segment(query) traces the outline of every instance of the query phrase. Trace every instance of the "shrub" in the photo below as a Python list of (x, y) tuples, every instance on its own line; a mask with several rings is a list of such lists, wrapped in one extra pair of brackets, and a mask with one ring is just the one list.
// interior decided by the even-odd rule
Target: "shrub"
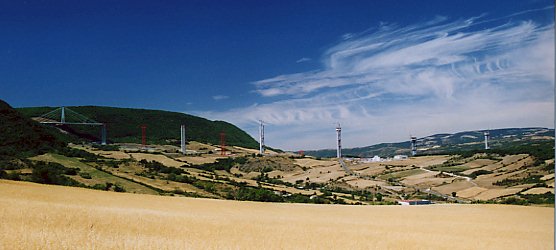
[(37, 162), (33, 167), (31, 177), (31, 181), (39, 183), (49, 184), (53, 184), (71, 186), (78, 186), (79, 184), (78, 182), (63, 175), (63, 173), (69, 169), (60, 164), (54, 163)]
[(106, 185), (104, 184), (96, 184), (92, 186), (91, 187), (91, 188), (101, 190), (107, 190)]
[(7, 179), (11, 180), (18, 181), (22, 180), (20, 174), (21, 173), (15, 172), (10, 172), (12, 173), (8, 173), (7, 178)]
[(282, 196), (276, 194), (272, 191), (265, 189), (261, 188), (241, 187), (240, 187), (235, 196), (236, 201), (237, 200), (262, 201), (269, 202), (280, 202), (284, 200)]
[(148, 161), (144, 159), (138, 162), (144, 167), (148, 169), (152, 172), (164, 173), (168, 174), (172, 173), (176, 175), (179, 175), (186, 172), (182, 169), (173, 167), (168, 167), (161, 163), (156, 161)]
[(492, 171), (484, 170), (479, 170), (472, 172), (469, 176), (469, 177), (474, 178), (475, 178), (480, 175), (489, 174), (493, 173)]
[(543, 167), (543, 170), (550, 172), (548, 173), (552, 173), (554, 172), (555, 164), (553, 163), (549, 163), (551, 164), (545, 164), (547, 165)]
[(90, 162), (94, 162), (98, 160), (99, 156), (95, 154), (83, 150), (72, 148), (64, 148), (64, 150), (60, 152), (62, 154), (68, 157), (84, 158), (83, 159), (83, 161)]
[(91, 173), (85, 172), (80, 172), (79, 175), (80, 176), (85, 179), (92, 179), (91, 175), (89, 174)]
[(555, 202), (555, 195), (549, 192), (548, 192), (544, 194), (534, 194), (522, 195), (520, 196), (528, 202), (528, 203), (537, 204), (554, 204)]
[(494, 185), (501, 186), (511, 186), (523, 184), (541, 183), (543, 182), (539, 179), (543, 177), (543, 175), (530, 175), (530, 176), (520, 179), (509, 179), (509, 178), (498, 181), (493, 183)]
[(115, 184), (114, 187), (114, 191), (117, 192), (124, 192), (126, 191), (124, 187), (119, 184)]
[(517, 197), (509, 197), (511, 198), (507, 198), (501, 201), (500, 203), (504, 204), (521, 205), (528, 205), (528, 202), (526, 200), (515, 198)]
[(64, 170), (64, 174), (67, 175), (77, 175), (77, 173), (81, 170), (78, 168), (67, 168)]
[(121, 148), (117, 145), (105, 145), (93, 144), (93, 146), (94, 148), (99, 149), (105, 151), (117, 151)]
[(216, 170), (224, 170), (228, 172), (229, 172), (232, 167), (237, 165), (241, 165), (247, 163), (247, 158), (245, 157), (237, 157), (235, 158), (225, 158), (217, 159), (216, 162), (212, 163), (208, 163), (200, 165), (195, 165), (191, 167), (193, 167), (212, 172)]

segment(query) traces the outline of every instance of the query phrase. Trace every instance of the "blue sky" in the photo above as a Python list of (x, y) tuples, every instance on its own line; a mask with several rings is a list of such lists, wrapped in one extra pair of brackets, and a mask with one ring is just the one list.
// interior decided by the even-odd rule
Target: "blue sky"
[(258, 139), (256, 120), (262, 119), (267, 123), (265, 140), (268, 145), (289, 150), (331, 148), (335, 145), (335, 123), (342, 123), (344, 147), (364, 146), (377, 143), (407, 140), (410, 134), (421, 137), (435, 133), (494, 128), (535, 126), (554, 127), (554, 1), (484, 1), (0, 1), (0, 97), (16, 107), (90, 105), (159, 109), (189, 113), (234, 123)]

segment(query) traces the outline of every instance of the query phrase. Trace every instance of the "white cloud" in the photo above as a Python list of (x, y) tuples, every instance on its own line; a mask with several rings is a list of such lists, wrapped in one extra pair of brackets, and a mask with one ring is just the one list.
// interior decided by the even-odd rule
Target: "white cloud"
[(352, 38), (354, 35), (351, 33), (346, 33), (342, 35), (342, 39), (344, 40), (348, 40)]
[(230, 96), (222, 95), (214, 95), (216, 96), (212, 96), (213, 100), (219, 101), (220, 100), (228, 99), (229, 97)]
[(323, 68), (319, 70), (278, 76), (254, 82), (255, 92), (269, 102), (222, 112), (203, 112), (202, 114), (211, 118), (228, 120), (248, 130), (252, 135), (256, 135), (256, 121), (262, 119), (269, 123), (267, 139), (269, 145), (290, 150), (303, 149), (332, 148), (335, 144), (334, 123), (340, 121), (344, 129), (344, 142), (346, 147), (363, 146), (381, 142), (406, 140), (410, 133), (419, 136), (442, 132), (454, 132), (462, 130), (507, 127), (534, 126), (553, 127), (554, 91), (554, 24), (540, 25), (530, 21), (512, 22), (479, 29), (474, 27), (478, 21), (483, 28), (490, 23), (474, 18), (450, 22), (444, 17), (438, 17), (431, 21), (406, 27), (383, 23), (376, 29), (353, 35), (327, 50), (323, 56)]
[(299, 59), (296, 61), (296, 63), (300, 63), (304, 62), (311, 61), (311, 59), (306, 57), (303, 57)]

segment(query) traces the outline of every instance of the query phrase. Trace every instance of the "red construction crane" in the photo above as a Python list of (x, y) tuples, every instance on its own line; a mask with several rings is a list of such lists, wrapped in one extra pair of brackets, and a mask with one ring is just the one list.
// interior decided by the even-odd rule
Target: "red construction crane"
[(146, 130), (147, 126), (143, 124), (142, 126), (141, 124), (142, 136), (142, 146), (145, 147), (146, 147)]
[(220, 135), (220, 143), (221, 155), (225, 155), (225, 132), (221, 132)]

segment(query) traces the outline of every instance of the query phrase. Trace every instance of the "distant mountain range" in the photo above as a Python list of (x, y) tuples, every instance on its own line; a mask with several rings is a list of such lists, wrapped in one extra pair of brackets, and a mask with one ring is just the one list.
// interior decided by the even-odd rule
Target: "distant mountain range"
[[(417, 139), (417, 154), (428, 154), (451, 153), (461, 151), (477, 150), (484, 149), (484, 130), (479, 131), (469, 131), (452, 134), (437, 134)], [(489, 146), (493, 149), (504, 148), (538, 142), (554, 141), (554, 129), (542, 128), (506, 128), (504, 129), (497, 129), (489, 130), (490, 135)], [(393, 143), (383, 143), (370, 146), (354, 148), (347, 148), (342, 150), (343, 155), (347, 156), (370, 157), (377, 155), (383, 157), (391, 157), (395, 155), (410, 155), (410, 141)], [(324, 149), (326, 150), (305, 151), (305, 154), (317, 157), (336, 157), (336, 149)]]
[[(67, 108), (84, 116), (101, 123), (105, 123), (107, 127), (107, 138), (109, 142), (122, 142), (141, 143), (141, 139), (142, 135), (141, 126), (146, 125), (147, 144), (179, 144), (180, 136), (180, 125), (186, 124), (186, 133), (187, 139), (204, 143), (208, 143), (217, 145), (220, 144), (220, 133), (225, 132), (225, 142), (227, 145), (240, 146), (250, 148), (258, 148), (258, 142), (245, 132), (234, 125), (224, 121), (211, 121), (204, 118), (182, 113), (157, 110), (123, 108), (90, 106), (76, 106)], [(101, 132), (99, 126), (69, 125), (63, 125), (57, 127), (79, 139), (91, 141), (100, 141)], [(27, 118), (35, 118), (57, 109), (53, 107), (30, 107), (28, 108), (16, 108), (20, 113)]]

